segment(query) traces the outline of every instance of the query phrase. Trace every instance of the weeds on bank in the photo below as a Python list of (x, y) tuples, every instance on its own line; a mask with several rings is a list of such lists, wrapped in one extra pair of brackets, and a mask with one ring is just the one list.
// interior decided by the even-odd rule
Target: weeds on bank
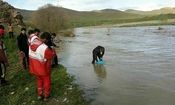
[(6, 36), (4, 39), (5, 44), (6, 44), (9, 62), (10, 66), (7, 69), (7, 79), (9, 82), (9, 84), (5, 86), (1, 86), (0, 89), (0, 105), (85, 105), (89, 104), (84, 100), (83, 93), (76, 84), (73, 83), (74, 79), (74, 77), (70, 76), (67, 72), (65, 67), (62, 65), (57, 65), (59, 66), (53, 68), (52, 71), (52, 83), (51, 88), (52, 86), (51, 93), (51, 97), (48, 102), (38, 101), (37, 99), (36, 90), (35, 79), (33, 75), (29, 74), (28, 70), (22, 70), (18, 63), (18, 50), (16, 44), (16, 40), (14, 39), (8, 39)]

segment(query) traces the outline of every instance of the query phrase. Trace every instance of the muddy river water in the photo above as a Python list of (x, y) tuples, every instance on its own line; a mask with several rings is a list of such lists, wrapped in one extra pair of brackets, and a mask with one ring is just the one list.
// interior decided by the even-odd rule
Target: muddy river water
[[(91, 101), (91, 105), (175, 105), (175, 26), (160, 26), (164, 29), (158, 31), (158, 26), (148, 26), (146, 27), (128, 27), (118, 28), (120, 27), (106, 28), (95, 27), (89, 28), (79, 28), (75, 29), (76, 37), (70, 38), (65, 38), (64, 47), (63, 51), (59, 52), (60, 63), (67, 67), (68, 71), (71, 75), (74, 75), (76, 79), (76, 83), (80, 85), (81, 89), (85, 91), (85, 96), (88, 101)], [(106, 50), (104, 57), (105, 65), (91, 65), (92, 57), (92, 49), (98, 45), (104, 46)]]

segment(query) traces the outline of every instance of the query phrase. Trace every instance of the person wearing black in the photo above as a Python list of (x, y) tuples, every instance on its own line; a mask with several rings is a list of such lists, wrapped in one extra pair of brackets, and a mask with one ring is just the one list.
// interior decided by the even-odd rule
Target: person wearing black
[(28, 42), (28, 38), (26, 34), (26, 30), (27, 29), (23, 28), (22, 27), (20, 35), (17, 37), (17, 44), (20, 51), (20, 57), (22, 57), (22, 64), (24, 69), (27, 69), (27, 64), (29, 64), (29, 56), (28, 52), (29, 54)]
[(92, 55), (93, 53), (93, 57), (92, 64), (96, 63), (95, 62), (95, 61), (98, 62), (98, 58), (100, 60), (102, 60), (102, 58), (105, 52), (105, 48), (101, 46), (97, 46), (94, 50), (93, 48)]
[(54, 34), (53, 32), (52, 34), (47, 36), (47, 40), (46, 45), (48, 45), (48, 47), (56, 47), (56, 45), (53, 41), (53, 39), (51, 35)]
[(37, 36), (39, 36), (40, 32), (40, 29), (36, 28), (34, 30), (34, 34)]
[[(51, 35), (55, 35), (55, 33), (52, 33), (50, 36), (50, 33), (47, 37), (46, 35), (46, 40), (48, 40), (44, 43), (50, 48), (53, 48), (53, 50), (55, 46), (56, 48), (56, 45), (53, 41), (53, 39)], [(52, 66), (54, 66), (58, 65), (58, 59), (57, 54), (56, 54), (53, 59)]]

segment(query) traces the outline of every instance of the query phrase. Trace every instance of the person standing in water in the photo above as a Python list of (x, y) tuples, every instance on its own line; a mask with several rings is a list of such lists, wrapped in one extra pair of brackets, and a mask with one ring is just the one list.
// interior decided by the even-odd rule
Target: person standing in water
[(97, 63), (100, 59), (101, 61), (105, 52), (105, 48), (101, 46), (96, 46), (98, 47), (94, 48), (92, 52), (93, 56), (92, 64), (96, 63), (94, 62), (96, 61)]

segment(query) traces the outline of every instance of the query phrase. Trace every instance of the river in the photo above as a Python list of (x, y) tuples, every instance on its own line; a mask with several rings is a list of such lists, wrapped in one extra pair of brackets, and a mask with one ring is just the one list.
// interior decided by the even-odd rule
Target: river
[[(59, 53), (60, 63), (66, 66), (70, 74), (75, 76), (76, 82), (85, 92), (85, 96), (87, 100), (91, 102), (91, 105), (175, 105), (175, 26), (161, 26), (164, 30), (158, 30), (158, 26), (145, 26), (143, 27), (116, 27), (106, 28), (102, 27), (76, 28), (75, 31), (76, 37), (70, 38), (65, 38), (64, 49)], [(98, 45), (104, 46), (106, 51), (104, 57), (105, 65), (91, 65), (92, 57), (92, 50)]]

